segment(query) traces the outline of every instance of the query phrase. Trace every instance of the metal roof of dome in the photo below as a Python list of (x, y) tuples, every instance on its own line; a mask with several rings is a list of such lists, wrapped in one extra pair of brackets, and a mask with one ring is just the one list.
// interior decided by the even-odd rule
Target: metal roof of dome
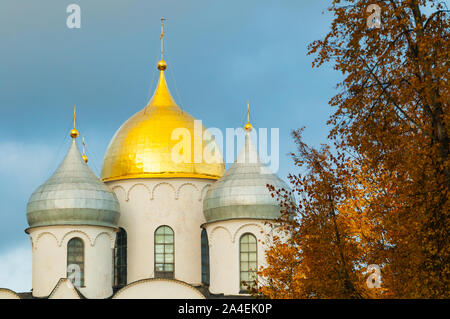
[[(157, 67), (160, 72), (159, 81), (153, 96), (145, 108), (128, 119), (116, 132), (109, 145), (105, 154), (101, 175), (103, 181), (110, 181), (139, 178), (191, 178), (212, 179), (216, 180), (222, 177), (225, 167), (221, 155), (218, 161), (210, 162), (203, 157), (197, 160), (198, 151), (195, 146), (196, 132), (195, 118), (180, 108), (171, 95), (165, 79), (165, 72), (167, 65), (163, 58), (164, 19), (161, 19), (161, 58)], [(193, 152), (183, 149), (183, 155), (185, 159), (181, 162), (174, 160), (173, 155), (178, 143), (175, 133), (181, 129), (188, 136)], [(201, 146), (200, 153), (208, 146), (201, 136), (208, 131), (203, 127), (199, 129)], [(219, 150), (214, 141), (208, 144), (213, 150)]]
[[(147, 106), (127, 120), (117, 131), (111, 141), (105, 154), (101, 175), (103, 181), (110, 181), (137, 178), (193, 178), (218, 179), (222, 176), (225, 168), (220, 155), (220, 161), (209, 163), (204, 156), (198, 162), (195, 155), (196, 149), (194, 141), (200, 133), (201, 151), (205, 149), (208, 144), (203, 140), (202, 136), (207, 130), (201, 124), (196, 134), (195, 118), (178, 107), (170, 93), (165, 80), (164, 69), (160, 66), (163, 61), (157, 66), (160, 70), (160, 78), (154, 94)], [(187, 153), (187, 160), (179, 162), (174, 160), (173, 153), (179, 143), (178, 137), (173, 134), (180, 130), (187, 132), (190, 150), (182, 150)], [(212, 146), (213, 149), (218, 150), (218, 146)]]
[(53, 225), (91, 225), (111, 227), (117, 228), (118, 219), (120, 215), (119, 204), (115, 194), (102, 182), (97, 177), (90, 169), (83, 159), (75, 140), (77, 135), (73, 134), (70, 148), (64, 159), (55, 172), (48, 180), (34, 191), (29, 200), (27, 206), (27, 220), (30, 227), (46, 226)]
[(272, 185), (276, 188), (290, 189), (287, 184), (269, 170), (267, 166), (261, 162), (258, 156), (257, 151), (252, 142), (250, 137), (251, 125), (246, 125), (246, 132), (245, 143), (236, 160), (226, 172), (223, 177), (213, 184), (206, 194), (203, 206), (203, 211), (207, 222), (211, 222), (223, 220), (243, 218), (260, 219), (277, 219), (280, 215), (280, 207), (276, 199), (272, 197), (267, 185)]

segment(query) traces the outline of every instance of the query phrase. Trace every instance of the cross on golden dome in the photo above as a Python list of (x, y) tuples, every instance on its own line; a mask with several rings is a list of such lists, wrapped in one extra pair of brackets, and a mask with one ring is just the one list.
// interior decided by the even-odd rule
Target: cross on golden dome
[[(146, 106), (126, 121), (117, 131), (109, 145), (105, 155), (101, 172), (102, 181), (112, 181), (125, 179), (146, 178), (199, 178), (216, 180), (222, 176), (225, 168), (220, 154), (220, 161), (210, 163), (203, 155), (199, 162), (194, 156), (195, 150), (191, 149), (186, 157), (186, 161), (178, 162), (173, 159), (173, 151), (180, 140), (172, 138), (173, 134), (182, 128), (186, 129), (191, 140), (189, 145), (193, 146), (196, 133), (194, 129), (195, 118), (179, 107), (170, 93), (165, 78), (166, 63), (163, 59), (164, 18), (161, 18), (161, 61), (157, 64), (160, 71), (159, 80), (153, 95)], [(200, 137), (201, 150), (207, 148), (207, 142)], [(207, 129), (201, 125), (201, 137)], [(208, 144), (212, 149), (219, 150), (217, 145), (212, 146)]]
[(165, 61), (163, 60), (164, 46), (163, 37), (164, 39), (164, 22), (166, 19), (162, 17), (161, 20), (161, 32), (160, 36), (161, 46), (161, 59), (158, 64), (158, 69), (162, 71), (164, 71), (167, 67), (167, 65)]

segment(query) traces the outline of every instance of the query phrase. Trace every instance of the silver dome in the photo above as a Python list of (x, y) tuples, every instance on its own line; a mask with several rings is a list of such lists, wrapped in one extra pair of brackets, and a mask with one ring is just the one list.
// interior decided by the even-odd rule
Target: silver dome
[(213, 184), (206, 194), (203, 206), (203, 211), (207, 222), (211, 222), (223, 220), (243, 218), (258, 219), (275, 219), (280, 217), (280, 207), (275, 198), (273, 198), (267, 186), (268, 184), (278, 188), (289, 189), (288, 185), (269, 170), (267, 166), (261, 162), (258, 156), (257, 151), (251, 140), (250, 133), (247, 131), (244, 145), (236, 160), (226, 172), (223, 177)]
[(91, 225), (112, 227), (117, 228), (118, 219), (120, 215), (119, 204), (115, 195), (104, 183), (100, 181), (83, 160), (80, 152), (74, 138), (68, 152), (60, 165), (52, 176), (43, 184), (36, 189), (29, 199), (27, 206), (27, 220), (30, 227), (54, 225)]

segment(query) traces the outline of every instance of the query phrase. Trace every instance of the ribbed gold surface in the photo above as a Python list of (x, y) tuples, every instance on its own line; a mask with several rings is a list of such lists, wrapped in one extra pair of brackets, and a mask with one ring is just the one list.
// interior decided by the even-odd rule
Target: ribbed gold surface
[[(224, 174), (224, 165), (222, 160), (218, 163), (206, 163), (205, 158), (198, 163), (194, 163), (194, 118), (179, 108), (169, 92), (165, 79), (164, 70), (161, 70), (158, 85), (152, 98), (146, 107), (134, 115), (121, 126), (112, 139), (107, 149), (104, 160), (101, 175), (102, 180), (107, 181), (134, 178), (161, 178), (184, 177), (218, 179)], [(191, 160), (178, 163), (172, 159), (172, 149), (181, 140), (172, 140), (172, 132), (178, 128), (185, 128), (190, 132), (191, 140)], [(202, 150), (206, 146), (202, 140)]]

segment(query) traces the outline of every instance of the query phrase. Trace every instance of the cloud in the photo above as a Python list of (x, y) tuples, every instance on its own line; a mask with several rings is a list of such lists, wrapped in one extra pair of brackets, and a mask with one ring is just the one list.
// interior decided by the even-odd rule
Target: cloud
[(65, 151), (61, 146), (57, 152), (57, 147), (45, 144), (10, 141), (0, 141), (0, 177), (0, 215), (0, 254), (4, 254), (5, 250), (15, 246), (22, 242), (26, 241), (28, 236), (24, 233), (24, 229), (28, 226), (26, 222), (26, 205), (31, 193), (51, 175), (64, 155)]
[(31, 290), (32, 280), (32, 261), (30, 244), (26, 245), (20, 245), (13, 248), (0, 254), (0, 288), (7, 288), (17, 292), (27, 292)]
[(7, 183), (0, 183), (0, 288), (8, 288), (18, 292), (25, 292), (30, 291), (32, 282), (32, 267), (31, 248), (28, 237), (23, 230), (28, 226), (26, 222), (26, 204), (32, 192), (54, 172), (65, 155), (69, 146), (67, 138), (58, 145), (53, 145), (41, 143), (32, 143), (13, 141), (0, 141), (0, 180)]
[(0, 158), (0, 177), (14, 177), (13, 182), (20, 182), (20, 186), (33, 186), (37, 187), (36, 183), (42, 183), (44, 177), (50, 173), (49, 169), (52, 165), (55, 170), (56, 166), (54, 162), (55, 154), (55, 148), (49, 145), (37, 143), (27, 143), (12, 141), (0, 142), (0, 151), (2, 155)]

